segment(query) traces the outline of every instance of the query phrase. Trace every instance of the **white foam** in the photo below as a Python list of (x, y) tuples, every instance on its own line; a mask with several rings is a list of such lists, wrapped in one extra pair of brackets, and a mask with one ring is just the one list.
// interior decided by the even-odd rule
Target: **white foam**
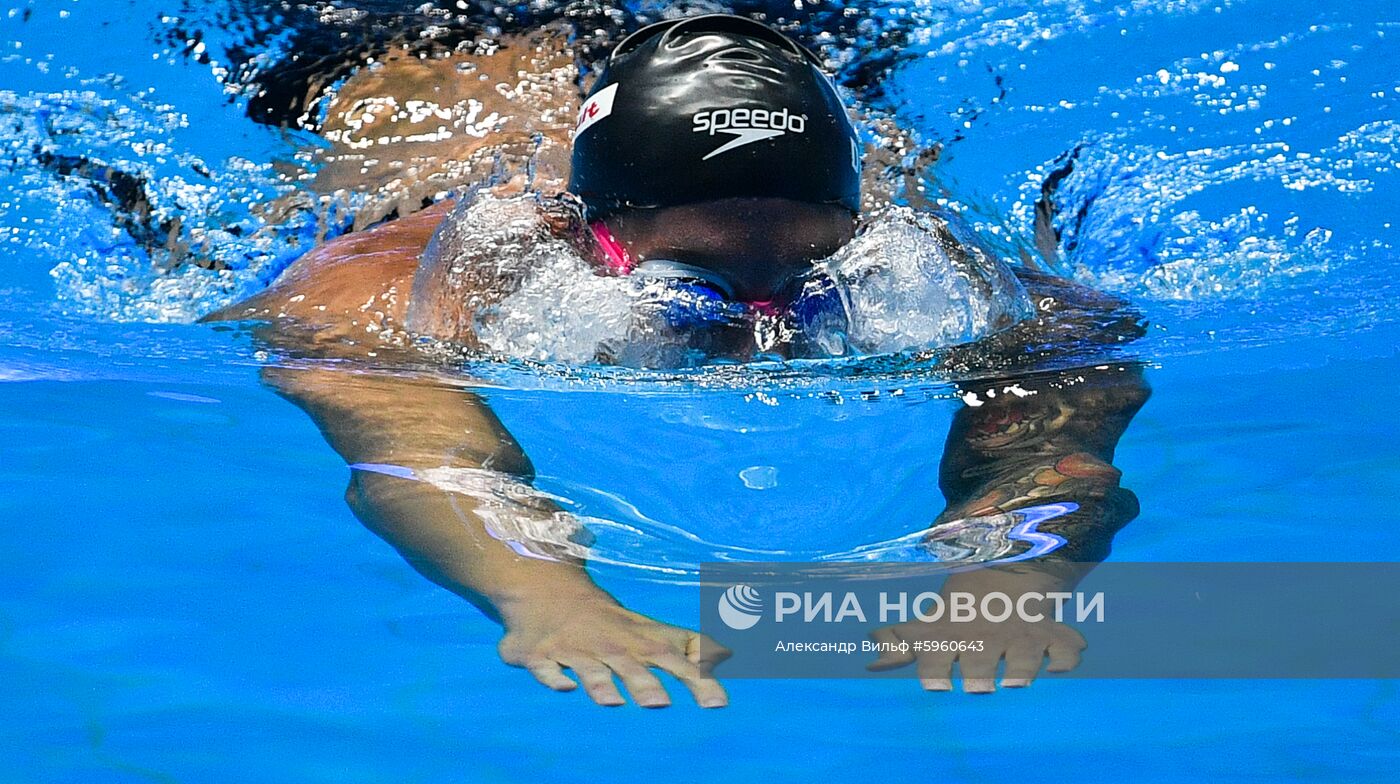
[(1034, 310), (1028, 294), (1006, 266), (982, 250), (958, 243), (940, 220), (931, 215), (903, 207), (890, 207), (874, 218), (862, 233), (823, 265), (846, 293), (851, 319), (849, 340), (862, 353), (891, 353), (916, 348), (938, 348), (976, 341), (1028, 317)]
[[(1034, 311), (1030, 299), (1009, 268), (982, 250), (959, 244), (938, 218), (906, 208), (891, 207), (875, 216), (855, 240), (819, 266), (839, 283), (852, 318), (847, 340), (860, 353), (890, 353), (917, 348), (938, 348), (975, 341), (1028, 317)], [(528, 197), (503, 200), (484, 195), (459, 218), (475, 248), (488, 247), (506, 263), (528, 271), (518, 290), (478, 317), (477, 335), (489, 349), (516, 358), (582, 364), (592, 362), (605, 344), (628, 345), (642, 339), (632, 330), (639, 304), (658, 292), (633, 279), (601, 276), (567, 243), (550, 237), (537, 226), (522, 226), (517, 207), (530, 205)], [(653, 360), (668, 347), (659, 346), (647, 356)]]

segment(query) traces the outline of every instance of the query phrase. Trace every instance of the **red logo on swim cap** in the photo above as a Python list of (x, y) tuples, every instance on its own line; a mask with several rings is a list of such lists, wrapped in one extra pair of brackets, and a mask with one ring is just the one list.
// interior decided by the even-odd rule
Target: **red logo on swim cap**
[(614, 84), (608, 86), (589, 98), (581, 108), (574, 135), (576, 137), (597, 122), (608, 116), (611, 112), (618, 85)]

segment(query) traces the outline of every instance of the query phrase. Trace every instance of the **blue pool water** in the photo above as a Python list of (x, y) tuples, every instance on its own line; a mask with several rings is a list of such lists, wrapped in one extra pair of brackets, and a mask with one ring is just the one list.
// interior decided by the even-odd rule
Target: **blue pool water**
[[(729, 709), (700, 712), (681, 694), (667, 711), (597, 708), (579, 694), (553, 695), (497, 659), (498, 626), (422, 578), (353, 518), (342, 497), (349, 472), (304, 414), (258, 382), (263, 357), (244, 334), (192, 324), (195, 317), (259, 287), (295, 253), (226, 238), (238, 268), (218, 282), (196, 270), (160, 276), (97, 204), (31, 162), (39, 140), (148, 172), (194, 225), (256, 222), (248, 206), (286, 191), (270, 165), (309, 141), (250, 122), (218, 77), (225, 39), (182, 2), (12, 1), (0, 7), (0, 242), (8, 250), (0, 298), (0, 773), (4, 781), (321, 781), (904, 780), (1393, 781), (1400, 758), (1400, 687), (1389, 681), (1050, 680), (992, 696), (924, 693), (911, 681), (733, 680)], [(1400, 427), (1393, 413), (1400, 359), (1396, 193), (1400, 193), (1400, 85), (1394, 69), (1400, 20), (1393, 2), (1354, 2), (1331, 8), (1185, 0), (1169, 3), (887, 3), (860, 12), (916, 22), (883, 101), (944, 149), (929, 184), (1007, 254), (1027, 244), (1034, 200), (1046, 175), (1077, 149), (1075, 170), (1060, 187), (1062, 267), (1080, 280), (1132, 297), (1154, 326), (1137, 346), (1155, 395), (1122, 438), (1115, 461), (1143, 510), (1113, 541), (1120, 561), (1392, 561), (1399, 543)], [(957, 398), (938, 377), (874, 371), (871, 378), (742, 374), (714, 384), (498, 368), (483, 396), (533, 460), (541, 485), (599, 521), (597, 580), (632, 609), (683, 626), (697, 622), (697, 591), (679, 571), (713, 551), (664, 534), (677, 528), (730, 551), (777, 551), (791, 558), (846, 551), (920, 530), (942, 510), (936, 470)], [(167, 38), (177, 16), (204, 32), (213, 63), (187, 57)], [(652, 546), (609, 521), (658, 532)]]

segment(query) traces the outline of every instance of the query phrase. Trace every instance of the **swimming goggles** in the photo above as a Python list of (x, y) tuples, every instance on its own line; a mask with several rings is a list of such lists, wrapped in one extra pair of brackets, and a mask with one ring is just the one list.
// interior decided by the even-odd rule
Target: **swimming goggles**
[(792, 346), (794, 356), (839, 356), (848, 353), (846, 338), (849, 322), (848, 310), (835, 279), (815, 269), (787, 280), (771, 301), (745, 301), (738, 299), (732, 286), (721, 276), (695, 265), (668, 259), (650, 259), (637, 263), (600, 221), (591, 225), (608, 268), (616, 274), (637, 277), (644, 287), (640, 305), (671, 330), (695, 330), (724, 326), (753, 328), (758, 346), (764, 350), (782, 343)]

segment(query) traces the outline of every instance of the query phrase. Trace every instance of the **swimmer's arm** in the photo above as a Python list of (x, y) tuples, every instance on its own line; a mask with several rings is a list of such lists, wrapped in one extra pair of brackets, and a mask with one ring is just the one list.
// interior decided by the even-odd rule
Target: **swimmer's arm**
[[(519, 555), (491, 536), (479, 508), (490, 496), (484, 489), (480, 500), (469, 493), (451, 493), (421, 479), (430, 470), (446, 468), (488, 481), (529, 483), (534, 471), (523, 451), (480, 399), (463, 390), (425, 380), (348, 373), (321, 369), (267, 368), (263, 380), (310, 415), (333, 448), (352, 466), (374, 466), (353, 471), (346, 499), (366, 525), (400, 551), (412, 566), (430, 579), (480, 606), (488, 614), (500, 620), (529, 596), (543, 591), (607, 597), (588, 577), (578, 560), (547, 561)], [(549, 523), (557, 508), (537, 496), (505, 512)], [(401, 478), (395, 472), (415, 472), (419, 479)]]
[(1115, 449), (1128, 424), (1150, 395), (1139, 366), (1117, 365), (1098, 370), (1076, 371), (1060, 376), (964, 388), (966, 405), (954, 418), (940, 472), (940, 484), (948, 504), (938, 523), (1059, 502), (1075, 502), (1079, 510), (1040, 524), (1038, 530), (1064, 537), (1067, 543), (1044, 557), (1027, 562), (1060, 583), (1077, 581), (1074, 574), (1064, 572), (1060, 564), (1101, 562), (1108, 556), (1113, 535), (1138, 514), (1135, 494), (1120, 485), (1121, 472), (1112, 465)]
[[(1114, 450), (1129, 422), (1149, 394), (1138, 367), (1111, 367), (1090, 371), (1076, 371), (1054, 378), (1042, 377), (963, 386), (965, 406), (955, 417), (941, 467), (940, 483), (949, 505), (929, 535), (937, 536), (937, 525), (1057, 502), (1078, 504), (1075, 512), (1039, 523), (1038, 531), (1063, 537), (1065, 544), (1035, 558), (949, 574), (941, 591), (947, 596), (959, 595), (1024, 597), (1073, 589), (1093, 565), (1107, 557), (1113, 534), (1137, 514), (1137, 498), (1119, 486), (1120, 473), (1112, 464)], [(994, 692), (999, 668), (1003, 666), (1002, 687), (1030, 686), (1048, 657), (1050, 671), (1074, 670), (1086, 643), (1081, 635), (1066, 623), (1013, 618), (1010, 623), (957, 624), (955, 628), (937, 619), (911, 621), (877, 629), (872, 638), (886, 646), (869, 668), (880, 671), (915, 664), (924, 690), (951, 691), (955, 663), (965, 692)], [(919, 648), (919, 644), (951, 640), (976, 641), (971, 649)], [(1024, 555), (1024, 548), (1007, 554)]]
[[(548, 558), (526, 556), (492, 534), (490, 528), (560, 527), (557, 506), (527, 486), (534, 473), (528, 458), (484, 402), (469, 392), (431, 380), (358, 374), (321, 369), (267, 368), (264, 381), (309, 413), (333, 448), (351, 465), (372, 465), (379, 470), (354, 470), (346, 498), (358, 517), (426, 577), (477, 605), (506, 628), (499, 650), (505, 662), (526, 668), (546, 687), (568, 691), (576, 685), (562, 670), (569, 668), (597, 703), (620, 704), (623, 700), (612, 677), (616, 673), (638, 704), (657, 706), (670, 702), (665, 689), (648, 667), (660, 667), (683, 681), (706, 708), (726, 703), (723, 687), (700, 670), (722, 652), (692, 631), (664, 624), (627, 610), (591, 580), (580, 557), (563, 545), (529, 543), (528, 551)], [(462, 480), (448, 490), (421, 479), (442, 468)], [(418, 479), (391, 475), (399, 469), (414, 471)]]

